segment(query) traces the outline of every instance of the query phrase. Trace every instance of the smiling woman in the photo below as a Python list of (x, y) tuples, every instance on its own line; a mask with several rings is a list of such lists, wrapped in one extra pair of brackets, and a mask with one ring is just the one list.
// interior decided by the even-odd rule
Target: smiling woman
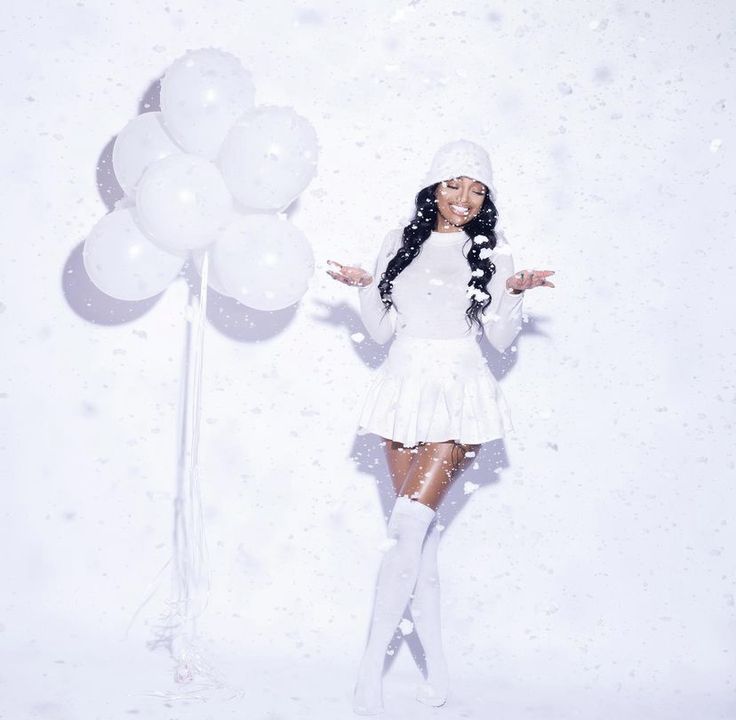
[(358, 420), (358, 434), (373, 433), (384, 439), (387, 463), (397, 497), (386, 528), (391, 541), (379, 568), (369, 635), (354, 690), (353, 707), (356, 714), (371, 715), (382, 711), (382, 675), (386, 651), (410, 597), (414, 625), (425, 653), (427, 678), (415, 691), (418, 701), (437, 707), (447, 702), (448, 674), (441, 641), (437, 565), (438, 530), (435, 514), (447, 490), (484, 442), (503, 437), (513, 427), (507, 402), (484, 357), (475, 336), (483, 333), (499, 352), (505, 352), (521, 330), (523, 291), (536, 286), (555, 287), (545, 278), (554, 271), (514, 271), (510, 246), (494, 231), (497, 217), (489, 157), (483, 148), (464, 139), (441, 146), (417, 195), (415, 217), (402, 229), (390, 230), (382, 244), (372, 273), (329, 260), (337, 269), (327, 271), (335, 280), (358, 287), (361, 315), (370, 337), (379, 344), (394, 339), (385, 362), (376, 372), (367, 389)]

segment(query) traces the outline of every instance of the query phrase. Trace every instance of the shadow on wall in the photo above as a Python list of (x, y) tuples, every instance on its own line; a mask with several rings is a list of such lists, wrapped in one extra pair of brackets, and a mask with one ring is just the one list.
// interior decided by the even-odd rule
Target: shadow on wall
[[(346, 301), (332, 303), (315, 296), (312, 300), (312, 306), (321, 309), (321, 314), (313, 314), (311, 319), (331, 326), (334, 331), (332, 335), (340, 341), (350, 343), (354, 353), (364, 365), (374, 370), (378, 368), (385, 360), (390, 345), (381, 345), (374, 342), (367, 333), (364, 326), (359, 312)], [(353, 336), (359, 334), (365, 337), (360, 341), (353, 340)]]

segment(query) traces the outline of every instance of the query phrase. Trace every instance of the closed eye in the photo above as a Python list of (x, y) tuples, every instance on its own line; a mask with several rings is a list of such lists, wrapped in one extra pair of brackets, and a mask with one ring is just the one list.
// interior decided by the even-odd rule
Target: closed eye
[[(484, 197), (485, 193), (484, 191), (480, 191), (474, 190), (475, 194), (477, 194)], [(458, 189), (459, 186), (455, 185), (452, 185), (448, 184), (447, 186), (452, 189)]]

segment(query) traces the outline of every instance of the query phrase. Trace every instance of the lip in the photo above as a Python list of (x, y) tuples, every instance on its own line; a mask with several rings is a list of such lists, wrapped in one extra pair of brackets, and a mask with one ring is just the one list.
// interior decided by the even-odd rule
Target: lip
[(470, 211), (468, 207), (464, 213), (463, 212), (459, 212), (453, 208), (458, 207), (463, 207), (461, 206), (454, 206), (450, 203), (449, 207), (451, 211), (452, 212), (459, 217), (463, 217), (464, 218), (468, 217)]

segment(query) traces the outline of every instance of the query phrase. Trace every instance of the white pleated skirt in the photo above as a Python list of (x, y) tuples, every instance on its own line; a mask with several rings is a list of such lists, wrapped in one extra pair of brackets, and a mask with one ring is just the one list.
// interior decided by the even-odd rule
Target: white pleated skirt
[(481, 443), (504, 437), (514, 429), (508, 404), (496, 379), (488, 367), (476, 337), (472, 335), (447, 339), (429, 339), (397, 334), (390, 347), (386, 361), (375, 371), (359, 410), (357, 434), (373, 433), (411, 447), (421, 442), (435, 442), (451, 440), (469, 444)]

